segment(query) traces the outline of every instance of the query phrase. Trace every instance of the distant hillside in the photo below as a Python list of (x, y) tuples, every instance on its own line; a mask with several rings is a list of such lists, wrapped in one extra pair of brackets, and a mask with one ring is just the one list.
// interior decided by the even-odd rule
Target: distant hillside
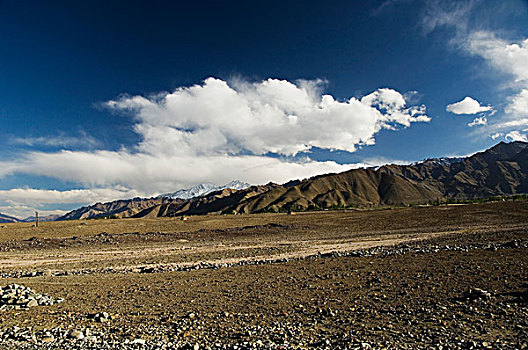
[[(61, 215), (51, 214), (50, 215), (40, 216), (39, 214), (39, 221), (42, 222), (54, 221), (61, 217)], [(35, 216), (30, 216), (20, 221), (27, 222), (34, 222), (35, 220)]]
[(185, 215), (202, 215), (212, 213), (223, 213), (227, 212), (231, 213), (238, 203), (246, 201), (259, 196), (275, 188), (280, 187), (280, 185), (270, 183), (270, 184), (259, 186), (252, 186), (248, 188), (240, 190), (235, 190), (229, 188), (207, 194), (207, 195), (190, 199), (185, 201), (181, 200), (173, 200), (148, 208), (141, 212), (137, 213), (134, 217), (169, 217)]
[(5, 214), (1, 214), (0, 212), (0, 223), (7, 223), (18, 222), (21, 220), (19, 219)]
[(356, 169), (337, 174), (321, 175), (301, 182), (294, 186), (287, 187), (281, 186), (250, 200), (239, 203), (232, 211), (250, 213), (268, 211), (291, 210), (307, 210), (317, 208), (346, 207), (367, 207), (387, 205), (423, 204), (438, 200), (455, 199), (464, 200), (522, 193), (528, 193), (528, 143), (522, 142), (501, 143), (488, 150), (469, 157), (449, 161), (432, 159), (411, 165), (387, 165), (376, 169)]
[(430, 159), (410, 165), (387, 165), (374, 169), (356, 169), (336, 174), (327, 174), (300, 181), (296, 180), (283, 185), (271, 184), (260, 186), (252, 186), (241, 190), (231, 189), (224, 189), (188, 199), (159, 198), (118, 201), (81, 208), (65, 215), (61, 219), (79, 219), (110, 216), (121, 217), (169, 217), (185, 215), (200, 215), (212, 213), (250, 213), (288, 211), (298, 211), (325, 208), (356, 207), (372, 207), (386, 205), (422, 204), (451, 199), (463, 200), (528, 193), (528, 143), (522, 142), (500, 143), (490, 149), (466, 158), (446, 158)]
[(97, 203), (93, 205), (80, 208), (72, 211), (57, 219), (58, 220), (88, 219), (103, 218), (109, 218), (113, 217), (118, 218), (124, 218), (131, 217), (144, 210), (169, 201), (183, 201), (181, 200), (172, 200), (168, 198), (153, 198), (149, 199), (133, 198), (135, 199), (113, 201), (105, 203)]

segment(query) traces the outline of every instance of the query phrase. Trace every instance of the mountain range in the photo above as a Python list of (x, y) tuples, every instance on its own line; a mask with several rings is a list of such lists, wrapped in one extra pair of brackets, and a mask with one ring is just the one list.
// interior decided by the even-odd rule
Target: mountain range
[(102, 218), (107, 217), (121, 218), (134, 217), (173, 217), (187, 215), (228, 214), (298, 211), (332, 208), (364, 208), (388, 205), (399, 205), (422, 204), (450, 200), (466, 200), (528, 193), (528, 143), (518, 141), (509, 143), (502, 142), (487, 150), (468, 157), (458, 158), (439, 158), (429, 159), (408, 165), (385, 165), (377, 168), (355, 169), (335, 174), (325, 174), (302, 180), (294, 180), (282, 185), (271, 183), (265, 185), (253, 186), (237, 181), (221, 186), (206, 184), (149, 199), (139, 198), (100, 203), (73, 210), (57, 220)]
[(197, 185), (188, 189), (184, 189), (176, 191), (176, 192), (159, 195), (157, 198), (162, 198), (164, 197), (174, 199), (189, 199), (206, 195), (212, 192), (219, 191), (226, 189), (230, 189), (241, 190), (250, 187), (251, 185), (247, 183), (236, 180), (234, 180), (225, 185), (221, 186), (217, 186), (213, 184), (209, 183), (205, 183)]
[(0, 212), (0, 223), (7, 223), (18, 222), (21, 220), (19, 219), (5, 214), (1, 214)]
[[(28, 217), (24, 219), (21, 219), (0, 213), (0, 223), (4, 223), (23, 222), (34, 222), (36, 217), (32, 216)], [(62, 215), (58, 215), (52, 214), (54, 215), (40, 216), (38, 220), (42, 222), (47, 221), (54, 221), (58, 219)]]

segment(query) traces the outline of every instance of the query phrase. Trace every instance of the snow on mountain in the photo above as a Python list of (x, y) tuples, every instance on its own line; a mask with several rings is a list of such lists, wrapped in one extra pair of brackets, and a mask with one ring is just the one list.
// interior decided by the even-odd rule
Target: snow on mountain
[(426, 164), (426, 163), (431, 164), (438, 164), (446, 166), (449, 166), (455, 163), (459, 163), (465, 159), (462, 157), (441, 157), (439, 158), (430, 158), (420, 161), (413, 163), (413, 165)]
[(165, 197), (175, 199), (177, 198), (182, 199), (191, 199), (191, 198), (203, 196), (209, 193), (229, 188), (232, 189), (241, 190), (250, 187), (251, 185), (247, 183), (236, 180), (234, 180), (222, 186), (218, 186), (210, 183), (205, 183), (197, 185), (187, 189), (182, 189), (172, 193), (163, 194), (158, 196), (157, 198)]

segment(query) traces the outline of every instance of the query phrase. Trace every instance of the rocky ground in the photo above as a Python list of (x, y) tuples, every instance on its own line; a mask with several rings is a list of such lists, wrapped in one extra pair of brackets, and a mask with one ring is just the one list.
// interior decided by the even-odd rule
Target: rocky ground
[[(1, 256), (0, 304), (19, 305), (0, 312), (0, 348), (13, 349), (375, 349), (528, 349), (528, 203), (520, 202), (429, 208), (405, 208), (386, 211), (315, 213), (292, 216), (266, 216), (265, 223), (256, 217), (248, 217), (248, 222), (216, 229), (194, 222), (191, 230), (108, 233), (78, 232), (76, 236), (33, 232), (34, 238), (0, 240), (0, 247), (6, 248)], [(119, 254), (123, 252), (148, 252), (139, 258)], [(31, 257), (31, 264), (20, 265), (23, 256)], [(95, 257), (79, 261), (81, 252)], [(106, 249), (118, 256), (98, 255)], [(41, 299), (50, 303), (30, 302)]]

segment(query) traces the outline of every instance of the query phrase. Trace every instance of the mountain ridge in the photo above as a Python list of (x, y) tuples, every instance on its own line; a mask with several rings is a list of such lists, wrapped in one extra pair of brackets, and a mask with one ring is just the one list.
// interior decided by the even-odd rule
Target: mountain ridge
[(248, 187), (240, 190), (225, 188), (187, 199), (164, 197), (159, 198), (124, 200), (105, 203), (99, 203), (70, 212), (59, 219), (80, 219), (104, 217), (171, 217), (187, 215), (256, 213), (266, 212), (299, 211), (327, 208), (337, 208), (350, 207), (365, 208), (388, 205), (424, 204), (448, 200), (467, 200), (497, 196), (505, 196), (528, 192), (528, 143), (518, 141), (509, 143), (502, 142), (484, 151), (476, 153), (468, 157), (431, 159), (407, 165), (388, 164), (377, 168), (353, 169), (341, 173), (318, 175), (308, 179), (290, 181), (282, 185), (271, 183), (264, 185)]
[(203, 183), (186, 189), (182, 189), (172, 193), (161, 194), (155, 198), (162, 198), (164, 197), (174, 199), (189, 199), (206, 195), (212, 192), (230, 188), (230, 189), (241, 190), (252, 186), (248, 183), (237, 180), (234, 180), (224, 185), (219, 186), (209, 183)]

